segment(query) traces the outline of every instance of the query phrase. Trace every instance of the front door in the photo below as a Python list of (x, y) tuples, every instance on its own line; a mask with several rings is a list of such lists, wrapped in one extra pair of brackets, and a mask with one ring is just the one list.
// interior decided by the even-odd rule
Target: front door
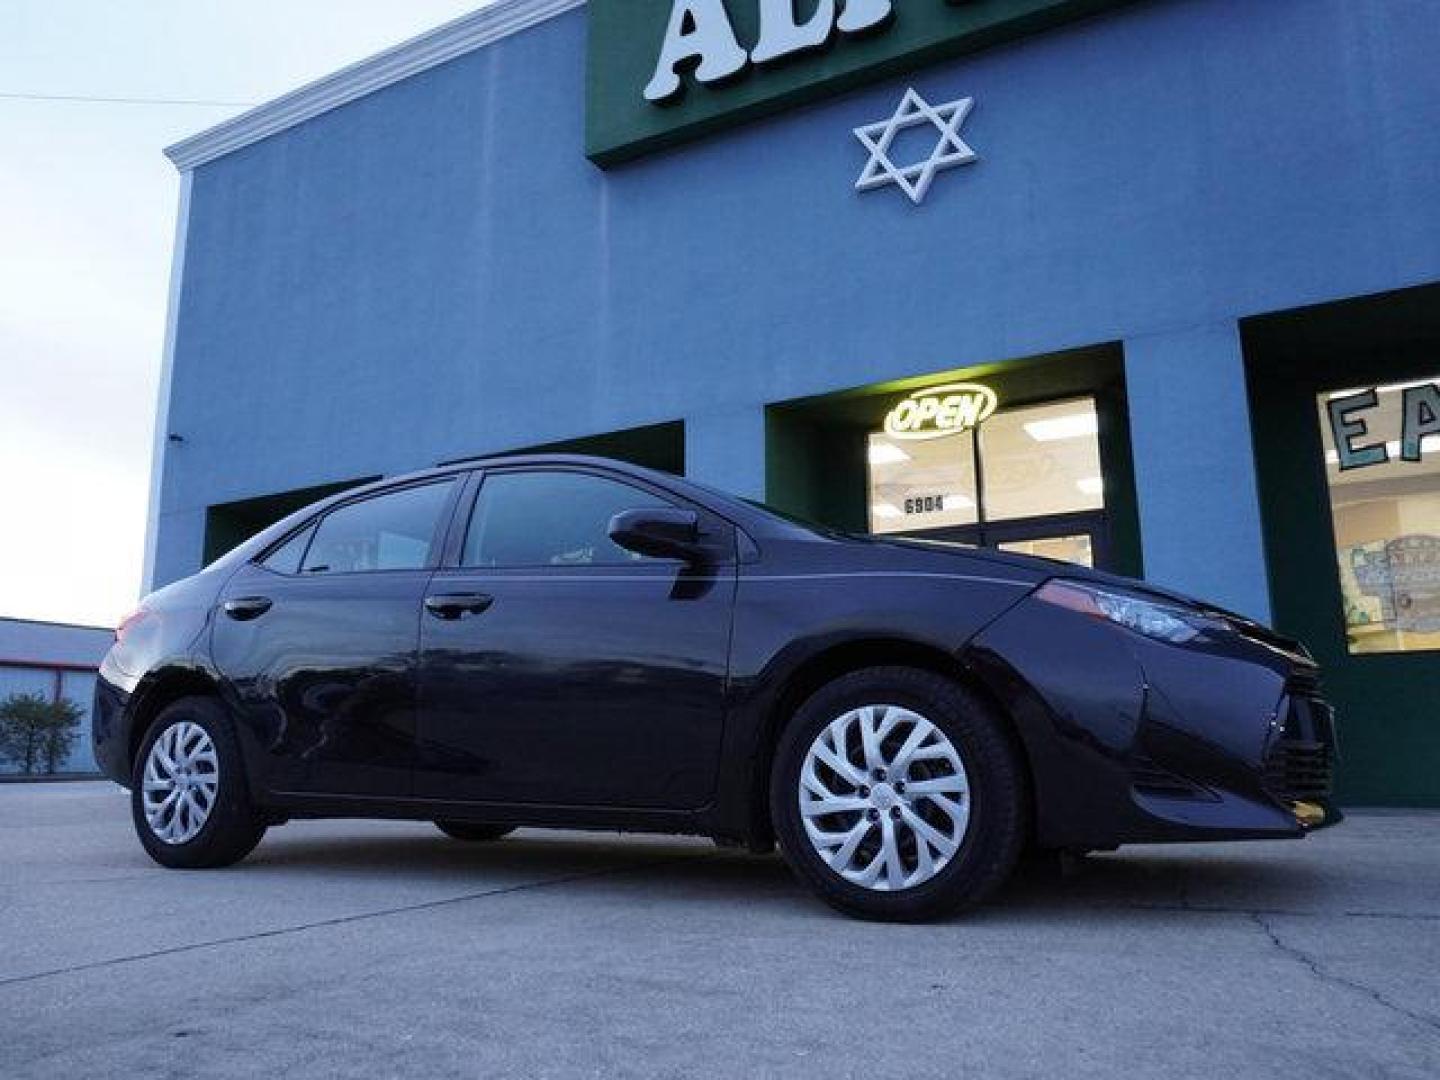
[(480, 478), (463, 539), (431, 583), (421, 624), (421, 768), (417, 775), (418, 796), (459, 801), (692, 809), (705, 805), (713, 795), (722, 726), (736, 566), (733, 528), (702, 511), (702, 537), (715, 554), (703, 567), (638, 556), (611, 543), (606, 531), (613, 515), (626, 510), (676, 504), (670, 495), (592, 469), (493, 469)]
[(421, 605), (459, 482), (448, 480), (411, 486), (343, 503), (237, 573), (225, 587), (215, 618), (211, 653), (250, 751), (246, 759), (259, 773), (251, 779), (269, 790), (317, 795), (396, 796), (409, 794), (415, 759), (416, 666)]

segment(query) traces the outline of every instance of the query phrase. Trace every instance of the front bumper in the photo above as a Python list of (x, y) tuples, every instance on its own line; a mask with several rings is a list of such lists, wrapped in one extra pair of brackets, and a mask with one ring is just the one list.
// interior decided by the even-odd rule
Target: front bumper
[(1264, 758), (1262, 782), (1269, 793), (1291, 810), (1301, 828), (1310, 831), (1339, 823), (1344, 817), (1331, 801), (1338, 752), (1333, 709), (1320, 693), (1318, 681), (1307, 669), (1292, 671), (1286, 683), (1286, 693), (1276, 713), (1275, 732)]
[(1037, 841), (1046, 847), (1107, 848), (1126, 843), (1298, 837), (1341, 820), (1330, 799), (1335, 756), (1333, 713), (1320, 696), (1314, 666), (1302, 653), (1244, 633), (1243, 625), (1198, 644), (1178, 646), (1154, 641), (1100, 619), (1057, 608), (1032, 598), (1003, 615), (972, 642), (962, 658), (1016, 721), (1034, 782)]

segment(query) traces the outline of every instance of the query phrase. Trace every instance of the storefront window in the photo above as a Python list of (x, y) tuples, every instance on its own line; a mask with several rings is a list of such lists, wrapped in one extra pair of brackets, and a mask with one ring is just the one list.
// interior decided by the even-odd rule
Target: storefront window
[(1022, 554), (1037, 556), (1088, 566), (1094, 566), (1094, 556), (1092, 538), (1087, 534), (1069, 536), (1048, 537), (1032, 540), (1002, 542), (997, 545), (1000, 550)]
[(984, 479), (984, 512), (986, 520), (993, 522), (1102, 509), (1104, 504), (1096, 409), (1092, 398), (998, 412), (979, 428)]
[[(887, 430), (869, 435), (869, 513), (872, 533), (916, 533), (955, 543), (986, 544), (1008, 550), (1095, 565), (1094, 537), (1076, 529), (1074, 515), (1099, 515), (1105, 507), (1095, 400), (1086, 398), (994, 411), (979, 408), (967, 415), (963, 406), (985, 395), (994, 408), (994, 393), (968, 383), (939, 388), (962, 394), (925, 409), (908, 405), (917, 395), (903, 400), (905, 423), (887, 422)], [(947, 433), (921, 433), (946, 424), (971, 426)]]
[(973, 430), (922, 441), (904, 441), (881, 434), (870, 435), (868, 452), (870, 483), (870, 528), (874, 533), (890, 533), (975, 524), (978, 520), (978, 494)]
[(1334, 391), (1319, 395), (1317, 407), (1325, 447), (1326, 469), (1349, 650), (1352, 654), (1440, 650), (1440, 379), (1382, 386)]

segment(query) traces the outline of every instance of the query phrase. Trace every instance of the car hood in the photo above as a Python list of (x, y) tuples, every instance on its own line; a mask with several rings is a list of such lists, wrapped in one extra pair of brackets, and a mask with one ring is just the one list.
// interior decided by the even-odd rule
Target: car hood
[(960, 568), (989, 567), (992, 572), (1004, 572), (1013, 577), (1037, 583), (1056, 577), (1094, 582), (1132, 590), (1142, 590), (1173, 601), (1198, 606), (1198, 602), (1176, 593), (1156, 588), (1141, 581), (1063, 561), (984, 548), (965, 547), (953, 544), (916, 538), (888, 538), (855, 536), (855, 542), (895, 554), (908, 553), (903, 557), (925, 559), (938, 571), (948, 568), (961, 572)]
[(940, 566), (991, 566), (1039, 585), (1050, 578), (1063, 578), (1142, 594), (1190, 609), (1229, 625), (1233, 631), (1250, 640), (1281, 651), (1298, 660), (1314, 663), (1303, 643), (1279, 633), (1249, 617), (1188, 594), (1134, 578), (1051, 559), (985, 549), (956, 548), (952, 545), (909, 538), (898, 538), (872, 541), (890, 547), (925, 552)]

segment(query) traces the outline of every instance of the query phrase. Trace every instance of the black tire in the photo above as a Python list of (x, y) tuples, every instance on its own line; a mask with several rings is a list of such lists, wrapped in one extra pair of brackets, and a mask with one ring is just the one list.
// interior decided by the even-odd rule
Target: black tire
[(450, 820), (437, 820), (433, 823), (444, 834), (454, 839), (467, 842), (493, 842), (503, 838), (515, 830), (515, 826), (489, 825)]
[[(1009, 877), (1028, 837), (1029, 823), (1027, 780), (1017, 747), (1003, 721), (981, 697), (956, 682), (927, 671), (902, 667), (876, 667), (847, 674), (822, 687), (799, 708), (780, 737), (770, 780), (771, 815), (785, 860), (797, 877), (828, 904), (851, 916), (884, 921), (917, 922), (938, 918), (978, 904), (995, 892)], [(968, 781), (969, 819), (957, 850), (932, 878), (914, 886), (881, 893), (848, 880), (828, 865), (806, 835), (799, 804), (801, 770), (813, 742), (831, 722), (857, 707), (880, 704), (901, 706), (922, 716), (945, 734), (960, 756)]]
[[(201, 869), (228, 866), (245, 858), (257, 845), (266, 831), (266, 824), (251, 802), (241, 753), (229, 718), (217, 700), (201, 697), (179, 699), (162, 710), (142, 740), (131, 771), (131, 803), (133, 824), (142, 845), (155, 862), (173, 869)], [(202, 728), (213, 745), (217, 762), (216, 794), (201, 828), (191, 837), (175, 844), (161, 838), (147, 820), (144, 802), (145, 764), (157, 739), (171, 727), (184, 721)]]

